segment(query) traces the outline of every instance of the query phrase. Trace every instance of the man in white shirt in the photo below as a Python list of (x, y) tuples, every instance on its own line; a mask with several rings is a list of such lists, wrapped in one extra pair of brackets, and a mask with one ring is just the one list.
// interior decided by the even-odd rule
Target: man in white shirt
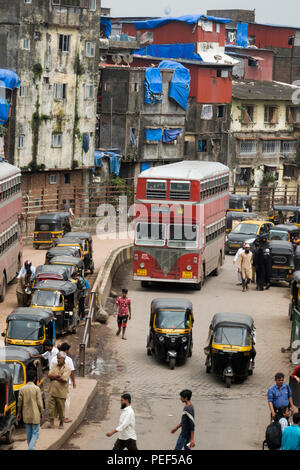
[(131, 406), (131, 395), (126, 393), (121, 396), (121, 407), (122, 411), (120, 417), (119, 426), (112, 431), (106, 433), (106, 436), (110, 437), (115, 433), (119, 432), (119, 437), (115, 443), (112, 450), (116, 451), (120, 451), (126, 448), (129, 450), (138, 450), (136, 441), (137, 439), (135, 429), (135, 415), (134, 411)]
[(55, 358), (56, 356), (59, 351), (51, 342), (50, 340), (45, 340), (44, 344), (45, 352), (39, 355), (34, 355), (30, 354), (30, 357), (33, 358), (42, 358), (46, 361), (48, 362), (49, 370), (51, 366), (51, 362), (54, 356)]
[[(238, 261), (242, 252), (246, 249), (245, 248), (246, 243), (244, 241), (242, 244), (242, 247), (237, 251), (233, 261), (233, 264), (238, 264)], [(237, 285), (242, 285), (242, 276), (240, 271), (238, 269), (237, 273), (238, 279), (238, 281)]]
[[(70, 349), (70, 345), (66, 342), (57, 347), (60, 353), (62, 351), (66, 353), (65, 363), (71, 370), (71, 374), (69, 380), (69, 385), (67, 398), (65, 404), (65, 415), (64, 422), (67, 423), (73, 422), (72, 421), (69, 416), (70, 416), (70, 397), (71, 399), (70, 388), (73, 383), (73, 388), (76, 388), (75, 375), (75, 369), (74, 364), (72, 359), (68, 354)], [(51, 368), (53, 364), (57, 364), (57, 354), (56, 356), (52, 358), (50, 365), (50, 369)]]

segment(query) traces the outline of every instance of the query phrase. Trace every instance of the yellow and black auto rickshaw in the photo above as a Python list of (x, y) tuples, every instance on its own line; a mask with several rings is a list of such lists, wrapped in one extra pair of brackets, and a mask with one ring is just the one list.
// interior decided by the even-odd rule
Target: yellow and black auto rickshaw
[(49, 264), (50, 259), (55, 257), (58, 256), (74, 256), (78, 258), (81, 258), (82, 252), (79, 247), (73, 246), (55, 246), (48, 249), (45, 256), (45, 264)]
[(243, 380), (253, 372), (253, 363), (255, 355), (254, 342), (255, 344), (254, 322), (252, 317), (248, 315), (236, 313), (216, 313), (211, 322), (206, 346), (204, 350), (206, 357), (205, 365), (208, 374), (211, 370), (224, 380), (227, 388), (230, 388), (232, 381)]
[(252, 212), (252, 204), (253, 206), (252, 198), (250, 195), (238, 194), (230, 194), (229, 197), (229, 211), (239, 211)]
[(2, 335), (5, 339), (5, 345), (17, 346), (34, 347), (41, 355), (44, 351), (44, 344), (46, 340), (50, 340), (54, 345), (56, 332), (55, 325), (55, 317), (50, 309), (41, 308), (19, 307), (9, 314), (6, 319), (6, 328)]
[(27, 383), (27, 374), (29, 369), (33, 369), (37, 378), (36, 385), (40, 387), (42, 394), (43, 402), (44, 400), (44, 394), (43, 390), (44, 378), (42, 369), (41, 358), (30, 357), (38, 355), (39, 351), (35, 348), (31, 347), (13, 346), (0, 347), (0, 371), (8, 371), (11, 373), (13, 380), (13, 388), (16, 400), (17, 402), (19, 390)]
[(296, 225), (292, 224), (277, 224), (279, 225), (274, 225), (270, 230), (268, 239), (271, 241), (272, 240), (278, 240), (287, 241), (292, 243), (294, 247), (299, 244), (300, 238), (300, 227)]
[(0, 438), (5, 438), (5, 442), (9, 444), (13, 442), (14, 431), (17, 424), (16, 405), (16, 398), (13, 389), (13, 381), (12, 372), (8, 369), (2, 368), (2, 370), (0, 366)]
[(281, 240), (271, 240), (268, 245), (272, 262), (272, 267), (270, 275), (270, 281), (285, 281), (290, 285), (292, 280), (292, 276), (295, 269), (294, 256), (294, 249), (292, 243), (287, 241)]
[(54, 265), (47, 264), (43, 265), (40, 265), (36, 267), (34, 282), (48, 279), (65, 281), (70, 280), (71, 276), (72, 270), (70, 267), (61, 265)]
[(52, 311), (55, 316), (55, 327), (56, 335), (61, 335), (69, 332), (76, 333), (77, 324), (79, 324), (78, 305), (77, 285), (71, 281), (42, 280), (44, 281), (37, 281), (33, 287), (33, 291), (30, 308), (46, 308)]
[(285, 224), (289, 223), (294, 224), (298, 226), (300, 226), (300, 206), (284, 205), (275, 205), (271, 211), (268, 219), (276, 225), (281, 224)]
[(53, 242), (53, 247), (66, 249), (69, 248), (75, 248), (79, 251), (81, 260), (82, 259), (84, 259), (84, 241), (83, 241), (78, 237), (62, 237), (64, 238), (55, 239)]
[(71, 231), (64, 236), (65, 241), (69, 238), (77, 239), (75, 238), (77, 238), (81, 240), (83, 244), (83, 249), (84, 261), (85, 271), (89, 271), (92, 275), (94, 271), (93, 250), (93, 248), (92, 237), (90, 233), (86, 232), (81, 232)]
[(49, 261), (49, 265), (53, 265), (57, 266), (60, 265), (69, 267), (71, 271), (71, 276), (74, 271), (79, 271), (80, 275), (84, 276), (84, 262), (81, 258), (72, 256), (66, 256), (60, 255), (62, 256), (54, 256), (56, 257), (50, 259)]
[(155, 355), (158, 360), (169, 362), (170, 369), (174, 369), (176, 362), (183, 362), (192, 355), (192, 351), (193, 343), (192, 338), (193, 318), (193, 310), (192, 303), (185, 299), (156, 298), (151, 302), (150, 327), (149, 335), (147, 339), (147, 355)]
[(69, 232), (71, 229), (71, 217), (69, 212), (50, 212), (41, 214), (36, 218), (35, 222), (35, 226), (33, 243), (33, 247), (37, 249), (41, 246), (47, 247), (52, 245), (54, 239), (56, 238), (63, 237), (65, 233)]

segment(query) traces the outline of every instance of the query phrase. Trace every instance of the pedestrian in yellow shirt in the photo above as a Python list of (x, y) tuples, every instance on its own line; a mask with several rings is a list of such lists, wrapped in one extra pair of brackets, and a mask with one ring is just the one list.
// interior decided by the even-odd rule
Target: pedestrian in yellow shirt
[(60, 351), (57, 355), (57, 364), (53, 364), (49, 372), (48, 377), (51, 381), (49, 392), (48, 410), (48, 414), (50, 421), (49, 427), (54, 429), (54, 419), (58, 414), (59, 420), (59, 429), (63, 429), (63, 425), (65, 418), (65, 403), (67, 398), (69, 385), (69, 378), (71, 374), (71, 369), (65, 364), (66, 352)]

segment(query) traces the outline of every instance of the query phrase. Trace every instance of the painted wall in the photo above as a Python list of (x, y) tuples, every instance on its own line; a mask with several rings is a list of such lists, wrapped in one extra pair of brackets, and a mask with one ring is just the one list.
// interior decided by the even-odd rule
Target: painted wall
[(289, 37), (295, 35), (295, 29), (293, 28), (274, 27), (265, 25), (253, 24), (248, 24), (248, 37), (255, 36), (255, 44), (258, 48), (275, 47), (291, 49), (293, 46), (288, 44)]

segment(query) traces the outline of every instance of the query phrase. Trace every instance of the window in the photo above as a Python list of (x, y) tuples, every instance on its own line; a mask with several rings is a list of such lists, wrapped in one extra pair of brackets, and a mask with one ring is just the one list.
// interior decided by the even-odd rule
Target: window
[(282, 145), (281, 147), (282, 153), (287, 154), (291, 153), (295, 153), (296, 152), (297, 142), (295, 141), (282, 141)]
[(250, 168), (241, 168), (241, 171), (239, 175), (239, 185), (241, 185), (250, 184), (252, 179), (252, 169)]
[(18, 137), (18, 148), (20, 149), (24, 147), (24, 145), (25, 135), (21, 134)]
[(258, 60), (256, 60), (252, 58), (248, 58), (248, 66), (251, 67), (258, 67)]
[(93, 42), (87, 41), (86, 44), (86, 56), (89, 57), (95, 57), (95, 44)]
[(202, 139), (198, 140), (198, 152), (207, 152), (207, 140), (200, 140)]
[(219, 105), (217, 108), (217, 117), (219, 118), (223, 118), (225, 115), (225, 106), (223, 105)]
[(56, 83), (55, 85), (54, 83), (54, 95), (55, 99), (62, 100), (62, 99), (66, 99), (66, 93), (67, 85), (65, 84), (60, 84)]
[(265, 106), (264, 111), (264, 122), (270, 124), (277, 124), (278, 122), (278, 111), (279, 111), (277, 106)]
[(28, 87), (26, 86), (20, 86), (20, 90), (19, 95), (21, 97), (26, 97), (27, 95), (27, 91)]
[(220, 24), (218, 23), (216, 23), (216, 33), (220, 33)]
[(170, 184), (170, 199), (185, 200), (189, 200), (190, 198), (190, 182), (184, 181), (171, 181)]
[(296, 167), (297, 166), (291, 165), (284, 165), (283, 177), (286, 178), (294, 178), (296, 175), (295, 171)]
[(71, 174), (69, 173), (65, 173), (64, 176), (64, 184), (70, 184), (71, 182)]
[(71, 37), (72, 36), (68, 35), (59, 34), (59, 41), (58, 48), (59, 52), (63, 52), (68, 53), (70, 52), (70, 41)]
[(49, 177), (49, 183), (52, 184), (57, 184), (58, 180), (57, 174), (50, 174)]
[(135, 244), (137, 245), (164, 246), (166, 237), (166, 225), (164, 224), (142, 222), (144, 223), (138, 223), (136, 226)]
[(25, 50), (30, 50), (30, 39), (24, 38), (22, 40), (22, 49)]
[(239, 143), (239, 153), (242, 154), (256, 154), (257, 150), (257, 141), (253, 140), (241, 140)]
[(90, 5), (94, 3), (95, 5), (95, 2), (93, 2), (90, 0), (52, 0), (52, 5), (57, 6), (69, 7), (86, 8), (90, 8)]
[(27, 4), (31, 4), (31, 0), (24, 0), (24, 3)]
[(94, 97), (94, 86), (91, 84), (86, 84), (85, 87), (85, 99), (93, 99)]
[(290, 36), (288, 39), (288, 45), (293, 46), (294, 42), (294, 36)]
[(255, 45), (256, 37), (255, 35), (250, 35), (248, 38), (248, 44), (249, 46), (254, 45)]
[(164, 180), (147, 180), (146, 187), (146, 198), (149, 199), (166, 199), (167, 189), (167, 182)]
[(290, 124), (292, 124), (296, 122), (296, 115), (297, 111), (296, 107), (288, 106), (286, 108), (286, 122)]
[(56, 134), (52, 134), (52, 147), (58, 148), (62, 147), (62, 134), (60, 133), (54, 133)]
[(243, 105), (242, 106), (241, 112), (242, 114), (242, 124), (247, 124), (254, 123), (254, 112), (255, 108), (254, 105), (251, 105), (245, 104)]
[(264, 141), (263, 144), (263, 153), (266, 154), (273, 154), (280, 153), (280, 140), (271, 140), (267, 141)]
[(89, 0), (89, 10), (94, 11), (96, 10), (96, 0)]
[(217, 77), (222, 78), (228, 78), (229, 76), (229, 71), (225, 69), (221, 69), (217, 70)]
[(211, 105), (202, 105), (201, 114), (201, 119), (210, 120), (213, 118), (213, 106)]

